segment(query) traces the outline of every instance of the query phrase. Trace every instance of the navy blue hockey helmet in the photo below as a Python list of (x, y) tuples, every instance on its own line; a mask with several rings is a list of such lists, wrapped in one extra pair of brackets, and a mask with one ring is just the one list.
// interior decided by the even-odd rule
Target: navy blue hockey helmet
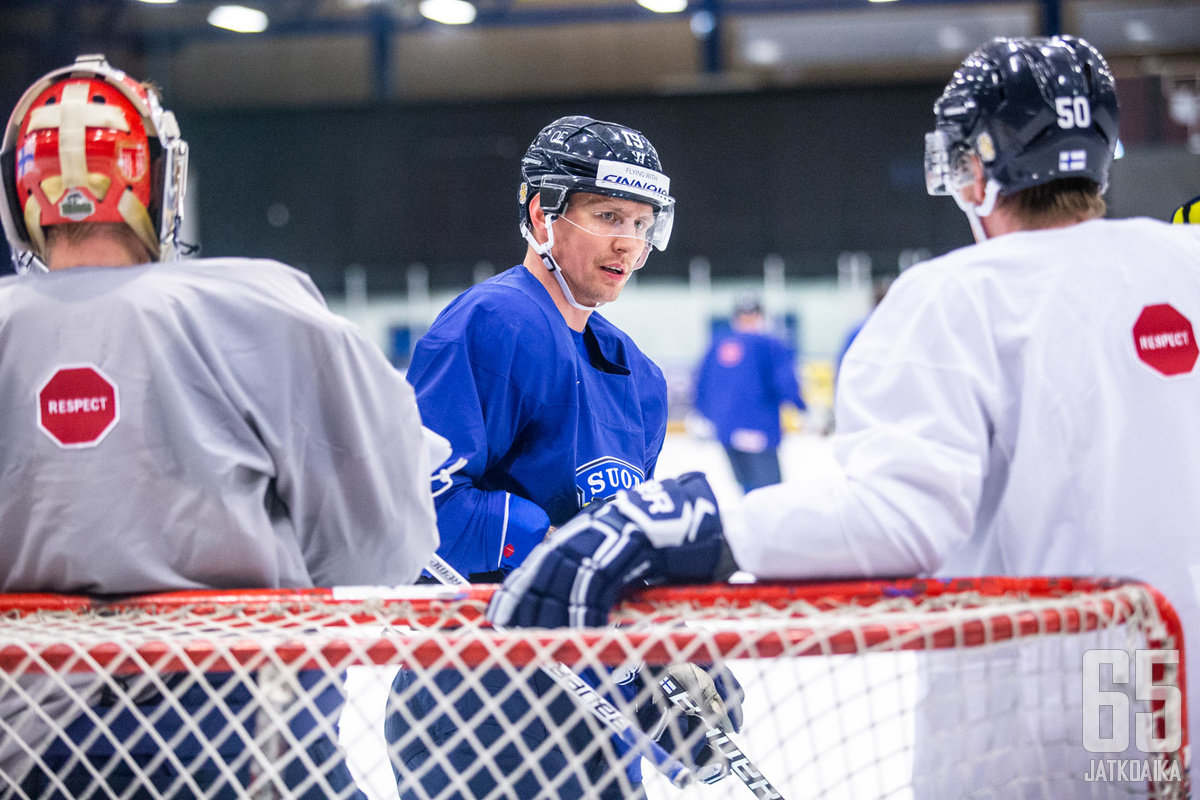
[(529, 202), (535, 194), (541, 194), (540, 205), (547, 214), (560, 215), (565, 211), (569, 194), (584, 192), (621, 198), (651, 205), (655, 211), (655, 222), (649, 241), (660, 250), (665, 250), (672, 230), (675, 201), (669, 194), (669, 178), (663, 173), (657, 151), (645, 136), (632, 128), (583, 116), (569, 116), (558, 119), (544, 128), (531, 144), (522, 160), (522, 180), (519, 197), (521, 230), (524, 235), (530, 228)]
[(1095, 181), (1103, 192), (1117, 143), (1118, 109), (1113, 76), (1103, 56), (1084, 40), (1069, 36), (1008, 39), (998, 38), (974, 51), (964, 61), (935, 104), (936, 129), (926, 136), (926, 178), (929, 194), (953, 194), (961, 183), (965, 155), (972, 152), (980, 157), (987, 180), (996, 184), (1000, 193), (1009, 194), (1057, 179), (1082, 177)]

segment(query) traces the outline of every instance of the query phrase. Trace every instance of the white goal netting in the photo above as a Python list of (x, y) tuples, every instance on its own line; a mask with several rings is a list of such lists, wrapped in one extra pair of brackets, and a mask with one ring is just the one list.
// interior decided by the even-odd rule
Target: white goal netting
[[(1174, 612), (1149, 586), (1112, 580), (979, 578), (962, 580), (738, 585), (646, 590), (624, 602), (607, 629), (495, 631), (482, 618), (493, 587), (179, 593), (112, 602), (48, 595), (0, 595), (0, 798), (393, 798), (397, 799), (627, 797), (938, 798), (1188, 797), (1181, 634)], [(639, 757), (598, 721), (592, 701), (562, 689), (544, 671), (558, 663), (591, 684), (625, 716), (659, 736), (657, 745), (688, 764), (721, 751), (732, 774), (717, 783), (676, 788), (643, 759), (644, 789), (628, 769)], [(740, 732), (724, 735), (710, 722), (670, 712), (668, 665), (696, 664), (727, 692), (743, 696)], [(720, 758), (693, 767), (697, 778), (719, 771)]]

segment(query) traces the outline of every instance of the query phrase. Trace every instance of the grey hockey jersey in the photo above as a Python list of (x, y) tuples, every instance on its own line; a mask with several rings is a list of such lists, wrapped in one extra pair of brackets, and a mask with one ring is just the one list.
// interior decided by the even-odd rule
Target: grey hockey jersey
[(216, 259), (126, 268), (81, 268), (0, 279), (0, 591), (107, 594), (187, 589), (407, 583), (415, 579), (438, 543), (427, 456), (413, 390), (351, 323), (331, 313), (306, 275), (279, 263), (244, 259)]

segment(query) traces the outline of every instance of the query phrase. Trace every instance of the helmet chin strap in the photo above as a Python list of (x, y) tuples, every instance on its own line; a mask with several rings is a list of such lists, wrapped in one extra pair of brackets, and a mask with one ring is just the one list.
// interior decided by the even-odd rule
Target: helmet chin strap
[(999, 184), (993, 179), (989, 179), (986, 185), (983, 201), (977, 205), (969, 202), (962, 195), (961, 191), (953, 191), (953, 196), (957, 204), (967, 217), (972, 230), (977, 242), (984, 242), (989, 238), (983, 228), (980, 218), (989, 216), (993, 212), (1000, 188)]
[(561, 289), (568, 304), (577, 309), (590, 312), (606, 304), (605, 302), (599, 302), (591, 306), (584, 305), (576, 301), (562, 273), (561, 269), (550, 252), (554, 242), (553, 223), (555, 215), (546, 214), (547, 240), (545, 244), (539, 244), (528, 226), (522, 224), (522, 232), (524, 237), (529, 244), (540, 257), (547, 270), (553, 275)]

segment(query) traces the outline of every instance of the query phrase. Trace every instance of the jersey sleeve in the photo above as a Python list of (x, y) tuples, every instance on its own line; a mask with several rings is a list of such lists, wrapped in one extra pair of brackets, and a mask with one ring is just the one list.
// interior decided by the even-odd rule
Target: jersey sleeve
[(496, 570), (504, 558), (507, 544), (526, 555), (548, 530), (550, 521), (545, 511), (530, 500), (502, 488), (488, 485), (485, 475), (511, 451), (526, 424), (535, 417), (540, 404), (535, 387), (522, 387), (518, 381), (521, 326), (481, 306), (464, 309), (451, 307), (417, 343), (407, 377), (415, 389), (425, 423), (450, 441), (453, 454), (433, 478), (441, 545), (438, 553), (463, 574)]
[(714, 415), (711, 407), (712, 389), (712, 371), (715, 367), (716, 347), (715, 340), (704, 356), (696, 373), (693, 404), (696, 411), (705, 417), (711, 420)]
[(795, 359), (793, 351), (782, 342), (772, 338), (770, 348), (772, 356), (773, 373), (772, 377), (776, 394), (782, 402), (790, 402), (802, 411), (807, 409), (802, 398), (795, 368)]
[(927, 268), (904, 275), (867, 323), (844, 364), (836, 402), (838, 433), (833, 440), (837, 468), (818, 478), (768, 487), (752, 492), (722, 515), (738, 565), (764, 578), (894, 576), (930, 573), (971, 536), (989, 455), (989, 430), (1000, 383), (993, 344), (980, 308), (949, 270)]
[(381, 353), (353, 324), (331, 313), (307, 278), (290, 270), (268, 271), (255, 288), (272, 298), (270, 307), (261, 303), (243, 309), (242, 322), (228, 327), (236, 339), (223, 348), (236, 375), (231, 384), (242, 389), (245, 412), (272, 457), (278, 506), (272, 516), (287, 518), (298, 540), (304, 563), (316, 586), (408, 583), (415, 579), (438, 543), (436, 521), (429, 485), (430, 457), (413, 391)]

